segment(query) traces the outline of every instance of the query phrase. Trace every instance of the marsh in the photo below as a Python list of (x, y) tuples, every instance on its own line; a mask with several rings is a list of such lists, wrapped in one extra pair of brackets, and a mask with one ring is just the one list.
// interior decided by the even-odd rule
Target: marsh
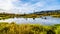
[[(9, 23), (13, 22), (17, 22), (15, 23), (19, 24), (23, 23), (27, 24), (25, 23), (37, 24), (43, 24), (47, 25), (54, 24), (60, 24), (60, 18), (56, 18), (49, 16), (45, 16), (44, 18), (44, 16), (40, 18), (34, 18), (36, 19), (30, 18), (18, 18), (14, 17), (16, 18), (11, 18), (3, 20), (0, 20), (0, 22), (11, 22)], [(46, 19), (45, 20), (45, 18), (46, 18)]]

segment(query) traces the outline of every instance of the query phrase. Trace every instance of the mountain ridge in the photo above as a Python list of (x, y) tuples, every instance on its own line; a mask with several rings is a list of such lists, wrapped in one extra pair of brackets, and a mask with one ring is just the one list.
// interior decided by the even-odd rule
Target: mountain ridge
[(45, 10), (47, 11), (42, 11), (34, 12), (34, 14), (46, 13), (52, 12), (51, 13), (53, 12), (56, 13), (60, 13), (60, 10), (47, 10), (49, 11)]

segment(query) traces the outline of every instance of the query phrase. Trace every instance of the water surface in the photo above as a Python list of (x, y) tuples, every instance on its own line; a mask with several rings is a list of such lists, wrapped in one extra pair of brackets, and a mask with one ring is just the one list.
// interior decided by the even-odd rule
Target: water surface
[[(25, 23), (37, 24), (35, 23), (40, 24), (48, 24), (46, 25), (53, 24), (60, 24), (60, 18), (54, 18), (50, 16), (47, 16), (39, 18), (32, 19), (34, 18), (11, 18), (3, 20), (0, 20), (0, 22), (7, 22), (11, 23), (12, 22), (16, 22), (18, 24), (24, 23), (27, 24)], [(45, 20), (45, 18), (46, 18), (46, 19)]]

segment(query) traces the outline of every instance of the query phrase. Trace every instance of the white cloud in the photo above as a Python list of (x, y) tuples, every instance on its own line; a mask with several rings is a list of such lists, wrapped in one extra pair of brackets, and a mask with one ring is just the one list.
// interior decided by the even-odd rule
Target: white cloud
[[(59, 5), (57, 5), (58, 4), (56, 1), (56, 0), (32, 0), (32, 1), (39, 1), (34, 4), (31, 3), (29, 2), (23, 3), (21, 0), (19, 1), (19, 0), (0, 0), (0, 9), (8, 10), (4, 12), (9, 12), (9, 13), (24, 13), (25, 12), (25, 13), (30, 13), (33, 12), (33, 10), (39, 11), (39, 10), (51, 10), (51, 9), (59, 9)], [(49, 2), (50, 4), (48, 4)], [(56, 4), (56, 5), (55, 5)]]
[[(20, 13), (29, 13), (34, 12), (32, 11), (37, 9), (35, 8), (42, 7), (43, 7), (45, 3), (43, 2), (38, 2), (35, 4), (26, 3), (24, 4), (21, 2), (19, 5), (19, 7), (15, 7), (15, 9), (19, 9), (20, 11)], [(14, 8), (13, 7), (13, 9), (14, 9)], [(18, 13), (19, 13), (19, 12), (18, 11)]]
[(8, 10), (11, 9), (12, 5), (13, 6), (11, 2), (7, 0), (0, 0), (0, 9)]
[[(23, 12), (28, 12), (26, 13), (31, 12), (35, 9), (40, 6), (40, 7), (43, 6), (42, 2), (37, 2), (39, 3), (33, 4), (28, 3), (22, 4), (24, 3), (16, 0), (0, 0), (0, 9), (9, 10), (18, 9), (21, 11), (19, 12), (25, 13)], [(13, 6), (15, 5), (11, 3), (13, 2), (18, 3), (16, 4), (20, 6), (19, 7)], [(18, 11), (14, 12), (16, 11), (14, 10), (13, 13), (16, 13), (16, 12), (19, 13)], [(10, 12), (11, 13), (13, 11), (7, 11), (5, 12)]]

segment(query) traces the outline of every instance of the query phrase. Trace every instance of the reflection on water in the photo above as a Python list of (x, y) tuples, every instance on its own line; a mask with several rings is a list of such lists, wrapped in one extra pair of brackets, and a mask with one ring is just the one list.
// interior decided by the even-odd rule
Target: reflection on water
[[(48, 24), (46, 25), (51, 24), (59, 24), (60, 22), (60, 18), (55, 18), (47, 16), (46, 17), (36, 18), (33, 20), (33, 18), (12, 18), (4, 20), (0, 20), (0, 22), (15, 22), (19, 24), (20, 23), (28, 23), (37, 24), (35, 23), (42, 24)], [(47, 19), (44, 19), (45, 18)]]

